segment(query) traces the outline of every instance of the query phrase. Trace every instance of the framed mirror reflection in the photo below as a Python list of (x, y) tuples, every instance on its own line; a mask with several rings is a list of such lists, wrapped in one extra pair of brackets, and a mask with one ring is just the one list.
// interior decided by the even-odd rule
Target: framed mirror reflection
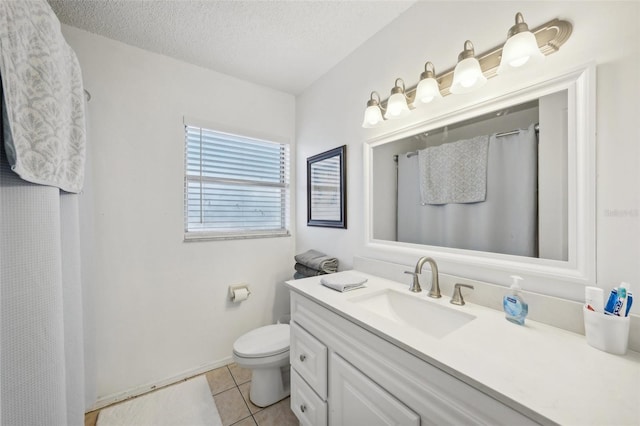
[(347, 197), (346, 188), (346, 145), (307, 158), (307, 226), (314, 226), (338, 228), (347, 229), (346, 204)]
[[(568, 257), (567, 202), (567, 90), (561, 90), (520, 104), (512, 105), (438, 128), (399, 139), (390, 146), (382, 145), (373, 149), (375, 164), (386, 162), (391, 173), (377, 173), (373, 176), (374, 190), (384, 186), (383, 180), (395, 181), (394, 194), (386, 194), (394, 200), (395, 212), (390, 211), (386, 221), (378, 220), (374, 229), (374, 238), (401, 242), (566, 261)], [(375, 190), (374, 199), (380, 194), (375, 212), (385, 209), (381, 193)]]

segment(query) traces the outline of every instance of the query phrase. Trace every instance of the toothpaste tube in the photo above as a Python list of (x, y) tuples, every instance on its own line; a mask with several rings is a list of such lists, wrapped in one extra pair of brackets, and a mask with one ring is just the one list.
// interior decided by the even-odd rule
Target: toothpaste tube
[(630, 309), (633, 302), (633, 297), (632, 293), (627, 290), (626, 292), (626, 296), (625, 300), (623, 304), (621, 304), (619, 311), (619, 316), (628, 316), (629, 314)]
[(615, 288), (611, 290), (605, 309), (605, 314), (623, 317), (628, 316), (633, 300), (633, 295), (628, 290), (629, 284), (622, 282), (619, 288)]
[(610, 315), (614, 315), (614, 310), (618, 300), (618, 290), (619, 289), (615, 288), (611, 290), (609, 297), (604, 309), (605, 313), (606, 314)]

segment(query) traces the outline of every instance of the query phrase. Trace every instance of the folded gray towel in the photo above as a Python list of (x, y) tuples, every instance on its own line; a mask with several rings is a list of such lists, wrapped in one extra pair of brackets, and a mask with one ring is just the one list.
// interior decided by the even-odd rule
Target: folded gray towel
[(342, 273), (329, 275), (321, 278), (321, 284), (334, 290), (341, 292), (349, 291), (364, 287), (364, 285), (368, 280), (367, 278), (348, 272), (340, 272)]
[(304, 275), (306, 277), (311, 277), (326, 274), (326, 272), (317, 270), (312, 268), (310, 268), (302, 264), (298, 263), (297, 263), (293, 266), (297, 273)]
[(305, 278), (309, 278), (307, 276), (296, 271), (293, 276), (293, 279), (296, 280)]
[(309, 250), (305, 252), (294, 256), (296, 262), (310, 268), (328, 273), (333, 273), (337, 272), (338, 266), (338, 259), (336, 258), (330, 257), (316, 250)]

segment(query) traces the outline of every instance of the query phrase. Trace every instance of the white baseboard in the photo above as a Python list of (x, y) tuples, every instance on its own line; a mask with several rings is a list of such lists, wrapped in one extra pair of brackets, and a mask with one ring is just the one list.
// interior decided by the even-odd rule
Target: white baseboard
[(194, 369), (185, 371), (177, 375), (158, 381), (150, 383), (122, 392), (100, 397), (97, 400), (88, 411), (93, 411), (101, 409), (111, 404), (136, 397), (141, 395), (179, 382), (229, 364), (232, 362), (232, 357), (230, 356), (214, 362)]

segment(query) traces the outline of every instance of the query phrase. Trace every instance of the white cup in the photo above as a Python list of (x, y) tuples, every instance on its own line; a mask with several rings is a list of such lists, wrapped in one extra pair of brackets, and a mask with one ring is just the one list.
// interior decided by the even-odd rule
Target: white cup
[(583, 308), (585, 332), (588, 344), (600, 350), (614, 354), (624, 355), (627, 351), (630, 322), (630, 317), (621, 317), (588, 310), (585, 305)]

